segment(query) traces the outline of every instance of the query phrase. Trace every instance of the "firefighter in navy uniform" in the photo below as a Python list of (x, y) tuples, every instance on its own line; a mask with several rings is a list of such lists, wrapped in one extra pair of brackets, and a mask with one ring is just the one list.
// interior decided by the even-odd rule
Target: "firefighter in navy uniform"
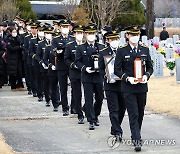
[[(39, 103), (41, 101), (43, 101), (43, 95), (41, 77), (40, 66), (38, 62), (35, 58), (36, 58), (36, 54), (38, 43), (44, 39), (44, 37), (43, 26), (39, 25), (36, 22), (35, 25), (34, 30), (36, 34), (37, 35), (32, 38), (31, 38), (29, 46), (29, 53), (32, 58), (32, 64), (34, 75), (34, 81), (36, 88), (38, 99)], [(31, 28), (33, 28), (32, 25)]]
[(65, 62), (64, 59), (64, 54), (66, 47), (67, 43), (68, 43), (74, 40), (74, 38), (70, 37), (69, 34), (69, 26), (70, 24), (68, 20), (62, 20), (61, 19), (60, 24), (61, 35), (54, 38), (52, 42), (52, 46), (54, 47), (54, 51), (56, 52), (57, 57), (56, 61), (56, 65), (55, 65), (58, 75), (58, 79), (60, 87), (61, 99), (63, 114), (63, 116), (68, 116), (69, 114), (69, 108), (67, 96), (68, 84), (68, 78), (69, 72), (68, 67)]
[(50, 105), (50, 90), (49, 85), (48, 70), (48, 66), (46, 66), (43, 60), (43, 59), (45, 52), (45, 47), (51, 43), (52, 39), (52, 34), (49, 34), (49, 31), (51, 31), (54, 29), (50, 27), (44, 27), (45, 39), (43, 39), (43, 40), (39, 42), (37, 49), (36, 55), (35, 57), (38, 62), (40, 65), (40, 70), (42, 77), (42, 87), (45, 97), (46, 102), (46, 106), (49, 107)]
[(26, 24), (27, 24), (26, 28), (27, 30), (24, 40), (24, 54), (23, 54), (25, 59), (24, 61), (25, 65), (24, 63), (25, 72), (26, 82), (27, 82), (28, 94), (31, 95), (33, 93), (35, 97), (36, 93), (36, 90), (34, 82), (33, 82), (31, 77), (32, 75), (32, 63), (29, 53), (29, 43), (31, 39), (33, 36), (31, 32), (31, 26), (30, 28), (31, 21), (27, 21)]
[(50, 42), (49, 41), (47, 45), (46, 43), (45, 52), (43, 57), (43, 61), (46, 67), (47, 65), (48, 67), (48, 73), (49, 81), (50, 91), (52, 92), (50, 92), (52, 103), (54, 108), (53, 110), (54, 112), (58, 112), (58, 108), (60, 104), (59, 103), (59, 98), (58, 98), (60, 94), (59, 93), (58, 77), (56, 67), (55, 67), (57, 60), (56, 62), (57, 56), (56, 51), (54, 49), (53, 44), (52, 46), (53, 34), (54, 34), (52, 29), (47, 29), (46, 32), (47, 33), (46, 36), (47, 39), (47, 34), (49, 35), (48, 38), (48, 39)]
[[(71, 81), (72, 93), (71, 95), (73, 100), (71, 101), (74, 102), (74, 106), (73, 107), (76, 111), (78, 115), (78, 124), (84, 124), (84, 118), (83, 113), (81, 109), (82, 106), (81, 101), (82, 96), (81, 85), (81, 72), (77, 67), (75, 62), (75, 58), (76, 50), (77, 46), (82, 44), (83, 38), (83, 29), (84, 27), (80, 25), (76, 25), (73, 30), (74, 31), (74, 35), (76, 39), (76, 40), (69, 43), (67, 45), (65, 52), (64, 59), (69, 68), (69, 77)], [(73, 105), (72, 103), (71, 105)]]
[[(144, 46), (139, 43), (140, 34), (140, 30), (138, 26), (131, 26), (126, 28), (127, 34), (126, 32), (126, 36), (129, 40), (129, 43), (123, 47), (119, 49), (118, 49), (115, 61), (114, 70), (115, 75), (117, 75), (121, 80), (122, 78), (121, 86), (121, 90), (123, 94), (125, 101), (126, 106), (128, 113), (131, 132), (131, 137), (135, 147), (134, 151), (141, 151), (141, 129), (144, 113), (144, 111), (146, 103), (147, 91), (148, 91), (147, 82), (153, 72), (153, 68), (151, 59), (148, 48)], [(142, 75), (142, 80), (141, 82), (137, 82), (137, 78), (134, 77), (134, 62), (136, 58), (140, 58), (142, 62), (142, 68), (143, 70)]]
[[(121, 141), (123, 132), (121, 126), (122, 121), (124, 117), (125, 111), (125, 104), (124, 100), (123, 95), (121, 92), (121, 82), (120, 80), (110, 79), (107, 76), (107, 67), (108, 63), (111, 63), (115, 58), (117, 51), (119, 47), (119, 34), (116, 32), (118, 31), (110, 31), (106, 33), (106, 39), (109, 45), (105, 48), (101, 50), (99, 58), (99, 64), (100, 72), (104, 78), (104, 89), (106, 94), (108, 107), (110, 120), (111, 122), (111, 135), (114, 135), (117, 139)], [(105, 64), (104, 59), (105, 56), (111, 56), (110, 62), (109, 60), (107, 64)]]
[[(84, 28), (86, 39), (87, 41), (83, 44), (77, 47), (77, 49), (75, 59), (77, 66), (81, 71), (81, 80), (83, 84), (84, 89), (85, 103), (85, 112), (87, 119), (89, 123), (89, 130), (93, 130), (95, 129), (95, 125), (99, 127), (99, 123), (98, 116), (100, 115), (103, 99), (103, 79), (99, 72), (98, 67), (98, 61), (99, 51), (104, 48), (104, 45), (100, 44), (95, 41), (96, 39), (96, 33), (97, 31), (96, 26), (90, 25)], [(95, 94), (95, 103), (93, 103), (93, 94)]]

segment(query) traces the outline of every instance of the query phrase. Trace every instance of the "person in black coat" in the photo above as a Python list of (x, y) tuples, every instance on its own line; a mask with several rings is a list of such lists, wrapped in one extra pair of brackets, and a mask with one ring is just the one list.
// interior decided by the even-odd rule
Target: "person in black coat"
[(3, 58), (5, 54), (5, 48), (2, 38), (0, 38), (0, 87), (1, 89), (4, 83), (4, 79), (3, 81), (4, 76), (3, 73), (4, 75), (3, 61), (5, 60)]
[(5, 43), (6, 41), (7, 51), (7, 58), (6, 56), (7, 62), (7, 72), (10, 78), (11, 88), (14, 92), (17, 88), (17, 90), (24, 90), (24, 86), (22, 80), (22, 53), (23, 49), (24, 48), (20, 47), (20, 41), (18, 35), (17, 37), (17, 32), (14, 26), (9, 28), (10, 35), (6, 38)]
[(160, 36), (160, 40), (167, 40), (165, 39), (169, 38), (169, 34), (166, 30), (166, 27), (163, 27), (163, 31), (161, 31)]

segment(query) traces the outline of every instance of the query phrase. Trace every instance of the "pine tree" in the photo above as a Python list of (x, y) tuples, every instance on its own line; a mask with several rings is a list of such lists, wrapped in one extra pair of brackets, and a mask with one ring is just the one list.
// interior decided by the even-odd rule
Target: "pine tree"
[(17, 1), (16, 5), (19, 10), (19, 12), (18, 13), (21, 18), (26, 19), (37, 19), (37, 16), (35, 12), (33, 11), (30, 3), (29, 0), (17, 0)]

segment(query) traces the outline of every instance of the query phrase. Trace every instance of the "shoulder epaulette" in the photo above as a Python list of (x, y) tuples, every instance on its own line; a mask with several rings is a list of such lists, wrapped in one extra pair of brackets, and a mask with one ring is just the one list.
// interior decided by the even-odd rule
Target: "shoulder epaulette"
[(56, 36), (53, 38), (57, 38), (61, 36), (58, 36), (60, 35)]
[(97, 42), (98, 44), (105, 45), (104, 43)]
[(29, 34), (28, 34), (24, 37), (29, 37), (31, 35)]
[(71, 44), (75, 41), (70, 41), (72, 42), (68, 42), (67, 45)]
[(37, 43), (40, 43), (44, 41), (45, 40), (42, 40)]
[(126, 44), (122, 46), (119, 46), (119, 48), (123, 48), (127, 46), (129, 44)]
[(101, 52), (107, 49), (109, 47), (106, 47), (100, 50), (99, 51)]
[(138, 43), (143, 47), (148, 48), (148, 46), (147, 46), (142, 43)]
[(37, 39), (37, 37), (32, 37), (31, 40)]

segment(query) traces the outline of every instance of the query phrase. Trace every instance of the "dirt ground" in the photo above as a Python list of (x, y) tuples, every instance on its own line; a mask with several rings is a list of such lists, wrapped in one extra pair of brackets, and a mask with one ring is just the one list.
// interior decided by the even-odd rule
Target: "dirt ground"
[[(180, 35), (180, 28), (166, 28), (166, 29), (168, 32), (170, 37), (172, 37), (172, 35), (176, 34)], [(160, 33), (162, 30), (162, 28), (155, 28), (154, 30), (155, 36), (158, 36), (159, 38)]]
[(154, 78), (153, 75), (149, 81), (149, 88), (147, 104), (147, 108), (157, 113), (164, 113), (168, 115), (173, 116), (180, 118), (180, 84), (177, 84), (176, 81), (176, 76), (170, 76), (170, 71), (166, 68), (164, 68), (164, 77), (162, 78)]
[(15, 154), (12, 150), (12, 148), (7, 145), (4, 140), (4, 138), (0, 133), (0, 154)]

